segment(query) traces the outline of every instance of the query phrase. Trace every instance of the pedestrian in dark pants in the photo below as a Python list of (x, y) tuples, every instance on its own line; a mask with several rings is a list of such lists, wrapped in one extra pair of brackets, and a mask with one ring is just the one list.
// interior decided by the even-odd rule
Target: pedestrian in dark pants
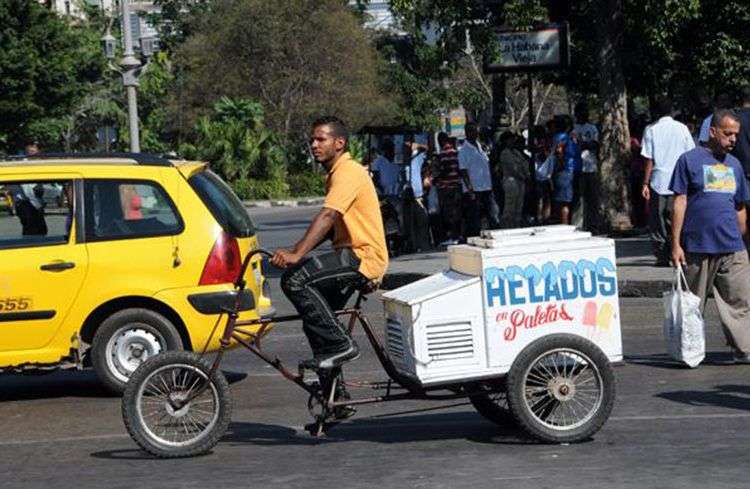
[(668, 266), (672, 246), (671, 239), (673, 192), (668, 188), (678, 158), (684, 153), (694, 148), (694, 143), (687, 126), (671, 118), (672, 104), (670, 99), (663, 97), (657, 101), (657, 112), (660, 117), (654, 124), (648, 126), (644, 132), (641, 154), (645, 159), (644, 181), (642, 187), (642, 195), (649, 203), (649, 224), (652, 244), (657, 266)]
[(519, 138), (513, 134), (508, 132), (503, 134), (504, 142), (504, 148), (499, 156), (503, 174), (502, 183), (505, 197), (504, 210), (501, 221), (501, 227), (506, 228), (523, 227), (523, 215), (526, 193), (526, 185), (529, 178), (529, 161), (519, 147)]
[(481, 228), (482, 218), (486, 218), (491, 229), (499, 228), (498, 206), (495, 201), (492, 189), (492, 181), (488, 156), (478, 139), (479, 132), (476, 124), (470, 123), (465, 126), (466, 138), (458, 153), (459, 166), (463, 183), (463, 200), (466, 230), (464, 235), (467, 237), (479, 235)]
[(583, 230), (594, 231), (597, 226), (598, 202), (598, 165), (599, 133), (597, 127), (589, 121), (589, 109), (585, 103), (579, 103), (575, 110), (576, 123), (573, 130), (577, 143), (581, 150), (581, 159), (582, 163), (580, 188), (581, 192), (581, 203), (583, 214)]
[(750, 197), (744, 172), (738, 160), (728, 153), (733, 149), (740, 129), (740, 120), (731, 110), (719, 110), (713, 115), (706, 146), (700, 146), (684, 154), (678, 159), (670, 187), (675, 194), (671, 257), (676, 266), (686, 265), (686, 277), (690, 290), (701, 298), (701, 309), (704, 309), (709, 290), (713, 293), (727, 342), (732, 349), (735, 363), (750, 363), (750, 264), (744, 240), (747, 236), (746, 204)]
[(457, 152), (447, 133), (442, 132), (437, 135), (440, 148), (437, 164), (437, 170), (432, 179), (438, 190), (438, 199), (442, 220), (442, 228), (446, 239), (440, 245), (446, 245), (457, 244), (462, 237), (461, 228), (462, 195), (461, 188), (461, 179)]

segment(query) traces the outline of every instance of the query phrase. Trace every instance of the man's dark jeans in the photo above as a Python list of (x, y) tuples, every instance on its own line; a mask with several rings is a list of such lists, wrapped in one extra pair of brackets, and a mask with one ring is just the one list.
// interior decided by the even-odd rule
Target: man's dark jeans
[(467, 192), (463, 194), (463, 205), (465, 224), (465, 232), (464, 234), (466, 238), (479, 235), (482, 227), (482, 218), (486, 218), (489, 229), (499, 229), (499, 225), (498, 206), (494, 199), (493, 191), (479, 191), (474, 193), (474, 198), (472, 199)]
[(343, 248), (332, 252), (306, 258), (283, 274), (281, 278), (281, 288), (303, 318), (303, 328), (314, 354), (319, 355), (341, 351), (347, 348), (350, 341), (347, 334), (334, 312), (344, 307), (351, 295), (367, 283), (368, 279), (358, 271), (360, 261), (351, 249)]
[(649, 204), (649, 223), (653, 252), (657, 259), (661, 263), (668, 263), (671, 257), (671, 234), (672, 218), (674, 195), (661, 195), (651, 189)]

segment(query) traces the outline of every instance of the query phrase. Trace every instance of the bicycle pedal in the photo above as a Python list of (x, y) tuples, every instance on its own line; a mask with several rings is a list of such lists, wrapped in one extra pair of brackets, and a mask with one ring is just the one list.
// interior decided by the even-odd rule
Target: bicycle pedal
[(352, 417), (357, 413), (357, 409), (351, 406), (339, 406), (333, 409), (333, 419), (338, 421), (348, 419)]

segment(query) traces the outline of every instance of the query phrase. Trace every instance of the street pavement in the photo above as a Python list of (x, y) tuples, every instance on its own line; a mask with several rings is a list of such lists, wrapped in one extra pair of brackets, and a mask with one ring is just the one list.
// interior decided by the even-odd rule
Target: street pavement
[[(105, 395), (90, 372), (59, 372), (43, 376), (3, 376), (0, 385), (0, 488), (36, 488), (63, 487), (88, 488), (183, 488), (246, 487), (269, 488), (510, 488), (735, 488), (748, 486), (750, 419), (750, 366), (733, 365), (722, 337), (714, 304), (708, 303), (707, 360), (696, 370), (683, 369), (666, 359), (661, 332), (663, 312), (660, 298), (621, 298), (625, 363), (615, 368), (619, 392), (612, 417), (590, 442), (568, 445), (544, 445), (527, 440), (512, 426), (498, 427), (480, 417), (466, 401), (438, 402), (414, 401), (361, 406), (357, 416), (333, 429), (325, 440), (310, 439), (301, 427), (309, 421), (304, 393), (244, 351), (231, 351), (224, 365), (235, 403), (230, 431), (213, 452), (200, 458), (163, 461), (148, 458), (128, 437), (121, 421), (119, 399)], [(252, 209), (264, 247), (290, 246), (303, 232), (315, 209)], [(264, 346), (292, 365), (310, 353), (298, 323), (278, 325)], [(367, 351), (347, 368), (348, 379), (384, 379), (373, 354)], [(376, 328), (383, 328), (382, 309), (376, 292), (364, 307)], [(278, 273), (269, 271), (274, 302), (280, 313), (292, 312), (278, 288)], [(417, 265), (418, 255), (397, 260)], [(358, 343), (363, 346), (367, 340), (359, 334)], [(369, 395), (367, 391), (353, 391), (353, 395)]]

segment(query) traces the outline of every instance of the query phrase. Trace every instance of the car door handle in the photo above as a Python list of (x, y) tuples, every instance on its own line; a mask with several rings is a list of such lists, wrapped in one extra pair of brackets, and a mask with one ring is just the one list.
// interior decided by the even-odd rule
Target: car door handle
[(56, 262), (52, 263), (46, 264), (40, 266), (41, 271), (62, 271), (71, 269), (75, 267), (75, 263), (71, 262)]

